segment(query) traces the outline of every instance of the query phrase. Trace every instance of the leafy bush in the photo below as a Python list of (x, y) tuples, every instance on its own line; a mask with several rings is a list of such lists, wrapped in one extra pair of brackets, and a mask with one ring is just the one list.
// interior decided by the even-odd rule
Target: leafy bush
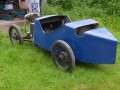
[[(118, 16), (120, 16), (120, 2), (117, 0), (48, 0), (48, 4), (52, 6), (58, 6), (62, 8), (64, 10), (70, 10), (74, 8), (74, 7), (78, 7), (84, 9), (82, 10), (86, 10), (84, 8), (88, 7), (88, 8), (92, 9), (90, 8), (95, 8), (97, 10), (98, 9), (102, 9), (104, 12), (105, 13), (108, 15), (113, 15), (114, 14)], [(94, 14), (94, 11), (93, 12)]]

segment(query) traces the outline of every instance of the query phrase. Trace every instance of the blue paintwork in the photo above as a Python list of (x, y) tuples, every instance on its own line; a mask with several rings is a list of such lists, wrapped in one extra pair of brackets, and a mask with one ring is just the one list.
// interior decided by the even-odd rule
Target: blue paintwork
[(99, 28), (88, 31), (87, 31), (81, 36), (79, 36), (75, 34), (75, 30), (76, 28), (91, 24), (94, 24), (99, 23), (91, 19), (87, 20), (72, 22), (64, 24), (64, 25), (48, 34), (45, 34), (41, 26), (40, 20), (46, 18), (52, 17), (55, 15), (50, 15), (52, 16), (47, 16), (39, 18), (38, 17), (35, 21), (34, 36), (34, 44), (35, 44), (46, 50), (51, 51), (51, 47), (54, 42), (58, 40), (62, 40), (68, 43), (72, 49), (74, 53), (76, 60), (81, 62), (85, 62), (99, 64), (114, 64), (116, 60), (116, 56), (118, 40), (105, 28)]

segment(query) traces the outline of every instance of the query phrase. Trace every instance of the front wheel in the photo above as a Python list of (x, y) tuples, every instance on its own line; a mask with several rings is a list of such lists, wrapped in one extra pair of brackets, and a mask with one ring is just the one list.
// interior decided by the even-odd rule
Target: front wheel
[(51, 50), (51, 54), (54, 64), (61, 69), (62, 69), (68, 72), (72, 72), (73, 68), (74, 70), (75, 64), (75, 59), (74, 54), (71, 48), (65, 41), (59, 40), (55, 42), (52, 46)]
[(20, 44), (23, 44), (23, 39), (22, 34), (18, 26), (14, 24), (10, 26), (9, 31), (9, 35), (10, 41), (14, 44), (18, 44), (16, 43)]

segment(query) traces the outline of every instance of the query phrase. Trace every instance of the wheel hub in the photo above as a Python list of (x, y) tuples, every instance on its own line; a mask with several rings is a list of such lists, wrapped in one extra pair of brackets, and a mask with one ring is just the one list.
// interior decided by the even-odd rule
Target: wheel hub
[(18, 40), (19, 38), (17, 34), (14, 34), (13, 37), (14, 39)]
[(60, 58), (58, 59), (65, 60), (67, 59), (67, 53), (63, 51), (61, 52), (60, 53), (58, 57)]

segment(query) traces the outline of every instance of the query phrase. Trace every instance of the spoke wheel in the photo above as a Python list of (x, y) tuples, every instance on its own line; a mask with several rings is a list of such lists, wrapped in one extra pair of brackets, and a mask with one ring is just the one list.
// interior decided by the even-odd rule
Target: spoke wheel
[(70, 46), (65, 42), (61, 40), (59, 40), (55, 42), (52, 46), (51, 54), (54, 64), (61, 69), (62, 69), (68, 72), (72, 72), (73, 68), (74, 70), (75, 64), (75, 59), (74, 54)]
[(13, 25), (10, 26), (9, 31), (9, 35), (10, 41), (14, 44), (21, 44), (22, 46), (23, 42), (23, 39), (22, 34), (18, 26), (13, 24)]

